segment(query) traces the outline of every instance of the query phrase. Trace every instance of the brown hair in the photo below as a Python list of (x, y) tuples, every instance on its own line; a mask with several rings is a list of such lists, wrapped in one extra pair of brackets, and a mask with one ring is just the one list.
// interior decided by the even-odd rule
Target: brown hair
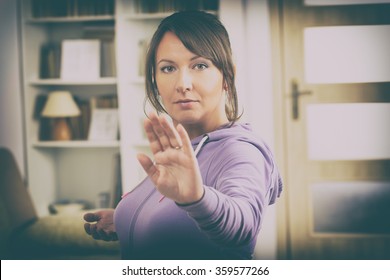
[(227, 101), (225, 106), (225, 110), (228, 120), (234, 123), (241, 117), (238, 114), (238, 101), (235, 83), (235, 72), (230, 42), (228, 34), (225, 28), (215, 15), (200, 11), (181, 11), (173, 14), (167, 17), (161, 22), (153, 36), (150, 43), (146, 58), (146, 101), (148, 100), (158, 112), (166, 112), (159, 100), (157, 88), (155, 81), (156, 51), (162, 39), (166, 32), (172, 32), (177, 36), (188, 50), (195, 54), (210, 60), (222, 73), (227, 92)]

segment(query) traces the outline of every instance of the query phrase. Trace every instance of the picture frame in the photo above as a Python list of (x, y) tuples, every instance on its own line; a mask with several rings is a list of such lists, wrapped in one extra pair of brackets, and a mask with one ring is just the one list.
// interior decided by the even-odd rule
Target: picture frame
[(62, 41), (61, 48), (61, 67), (60, 76), (62, 80), (83, 81), (98, 80), (100, 77), (100, 40), (92, 39), (78, 39), (72, 40), (68, 39)]
[(117, 140), (119, 128), (118, 109), (111, 109), (113, 108), (105, 109), (99, 109), (97, 108), (92, 110), (91, 115), (91, 120), (90, 127), (88, 135), (88, 140), (93, 141), (113, 141)]

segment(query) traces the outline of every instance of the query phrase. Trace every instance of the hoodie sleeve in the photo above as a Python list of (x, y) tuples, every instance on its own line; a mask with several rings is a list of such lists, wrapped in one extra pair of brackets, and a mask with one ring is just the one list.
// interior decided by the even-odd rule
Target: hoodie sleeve
[(279, 178), (270, 153), (266, 148), (262, 149), (250, 143), (239, 141), (234, 143), (226, 143), (220, 150), (220, 155), (217, 154), (211, 163), (205, 178), (203, 178), (205, 185), (205, 193), (203, 198), (199, 201), (193, 204), (184, 206), (179, 206), (187, 212), (197, 223), (200, 229), (206, 233), (211, 239), (218, 243), (234, 246), (246, 245), (257, 237), (265, 210), (268, 204), (272, 203), (275, 197), (275, 193), (279, 192)]

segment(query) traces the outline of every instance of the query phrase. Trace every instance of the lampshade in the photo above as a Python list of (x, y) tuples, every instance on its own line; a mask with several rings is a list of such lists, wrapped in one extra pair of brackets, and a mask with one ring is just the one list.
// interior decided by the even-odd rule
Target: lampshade
[(50, 93), (48, 99), (42, 112), (42, 117), (50, 117), (54, 118), (59, 117), (72, 117), (80, 115), (80, 111), (70, 92), (66, 91), (55, 91)]

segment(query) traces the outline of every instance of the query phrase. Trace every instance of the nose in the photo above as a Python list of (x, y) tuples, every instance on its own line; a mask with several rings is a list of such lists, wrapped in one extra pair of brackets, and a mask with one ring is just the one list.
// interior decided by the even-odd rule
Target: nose
[(192, 83), (192, 77), (188, 70), (184, 69), (179, 71), (178, 79), (176, 84), (176, 88), (177, 92), (182, 93), (184, 93), (188, 91), (191, 91), (193, 86)]

